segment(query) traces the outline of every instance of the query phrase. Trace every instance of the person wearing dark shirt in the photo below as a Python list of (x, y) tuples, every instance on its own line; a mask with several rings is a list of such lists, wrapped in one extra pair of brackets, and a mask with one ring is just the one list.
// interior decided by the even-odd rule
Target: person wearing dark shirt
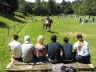
[(51, 37), (51, 41), (48, 45), (48, 58), (49, 62), (53, 63), (57, 63), (61, 62), (61, 58), (60, 51), (62, 48), (61, 43), (60, 45), (57, 41), (56, 43), (57, 37), (56, 35), (52, 35)]
[(64, 40), (64, 44), (62, 44), (63, 50), (64, 55), (63, 53), (63, 59), (68, 60), (73, 60), (74, 56), (73, 58), (72, 48), (72, 44), (69, 43), (68, 41), (69, 41), (68, 37), (64, 37), (63, 42)]

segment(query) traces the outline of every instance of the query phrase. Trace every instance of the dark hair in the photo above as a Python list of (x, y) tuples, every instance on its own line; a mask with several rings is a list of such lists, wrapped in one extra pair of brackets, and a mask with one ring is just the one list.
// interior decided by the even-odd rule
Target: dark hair
[(77, 39), (82, 38), (82, 35), (81, 34), (77, 34)]
[(69, 41), (68, 37), (64, 37), (63, 41), (68, 43), (68, 39)]
[(18, 38), (19, 38), (17, 34), (14, 34), (13, 38), (14, 40), (18, 40)]
[(57, 38), (57, 36), (56, 35), (52, 35), (51, 37), (51, 41), (52, 41), (56, 42)]

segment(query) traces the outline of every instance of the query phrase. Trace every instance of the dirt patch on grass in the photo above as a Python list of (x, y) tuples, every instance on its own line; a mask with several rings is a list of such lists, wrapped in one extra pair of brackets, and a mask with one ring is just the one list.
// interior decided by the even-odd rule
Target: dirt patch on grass
[(69, 36), (76, 37), (77, 34), (82, 34), (82, 36), (86, 38), (87, 37), (90, 35), (86, 33), (74, 32), (67, 32), (61, 33), (63, 32), (59, 33), (64, 36), (67, 35)]

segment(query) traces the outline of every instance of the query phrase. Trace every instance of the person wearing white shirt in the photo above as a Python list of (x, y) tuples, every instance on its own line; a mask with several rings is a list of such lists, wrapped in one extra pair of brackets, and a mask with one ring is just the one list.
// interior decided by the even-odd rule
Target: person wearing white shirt
[(11, 57), (12, 58), (18, 61), (22, 61), (22, 53), (21, 44), (18, 40), (18, 35), (16, 34), (14, 34), (13, 39), (9, 44), (9, 48), (10, 48), (12, 54)]
[(83, 40), (83, 38), (81, 34), (78, 34), (77, 37), (78, 41), (74, 44), (74, 50), (76, 53), (76, 60), (81, 63), (89, 63), (90, 61), (90, 56), (88, 44), (87, 42)]
[(33, 51), (32, 53), (33, 49), (32, 51), (33, 47), (34, 49), (33, 44), (30, 43), (30, 37), (29, 36), (25, 36), (24, 40), (26, 41), (22, 44), (22, 57), (24, 62), (31, 62), (33, 58)]

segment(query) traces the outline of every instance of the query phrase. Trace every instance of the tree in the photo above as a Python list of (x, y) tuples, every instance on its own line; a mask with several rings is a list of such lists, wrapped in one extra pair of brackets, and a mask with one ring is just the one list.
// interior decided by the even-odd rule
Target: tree
[(82, 15), (82, 11), (81, 8), (82, 10), (81, 4), (81, 0), (74, 0), (76, 1), (72, 2), (72, 8), (74, 12), (74, 14), (80, 15), (81, 13)]
[(92, 3), (92, 9), (93, 15), (96, 15), (96, 0), (94, 0)]
[(18, 0), (5, 0), (3, 1), (11, 6), (11, 10), (10, 8), (11, 12), (16, 12), (14, 11), (18, 10), (19, 6)]
[(56, 1), (54, 0), (49, 0), (48, 3), (48, 7), (52, 15), (55, 15), (56, 13)]
[(82, 4), (80, 5), (82, 5), (82, 9), (83, 13), (88, 15), (92, 13), (91, 7), (92, 3), (92, 0), (82, 0)]

